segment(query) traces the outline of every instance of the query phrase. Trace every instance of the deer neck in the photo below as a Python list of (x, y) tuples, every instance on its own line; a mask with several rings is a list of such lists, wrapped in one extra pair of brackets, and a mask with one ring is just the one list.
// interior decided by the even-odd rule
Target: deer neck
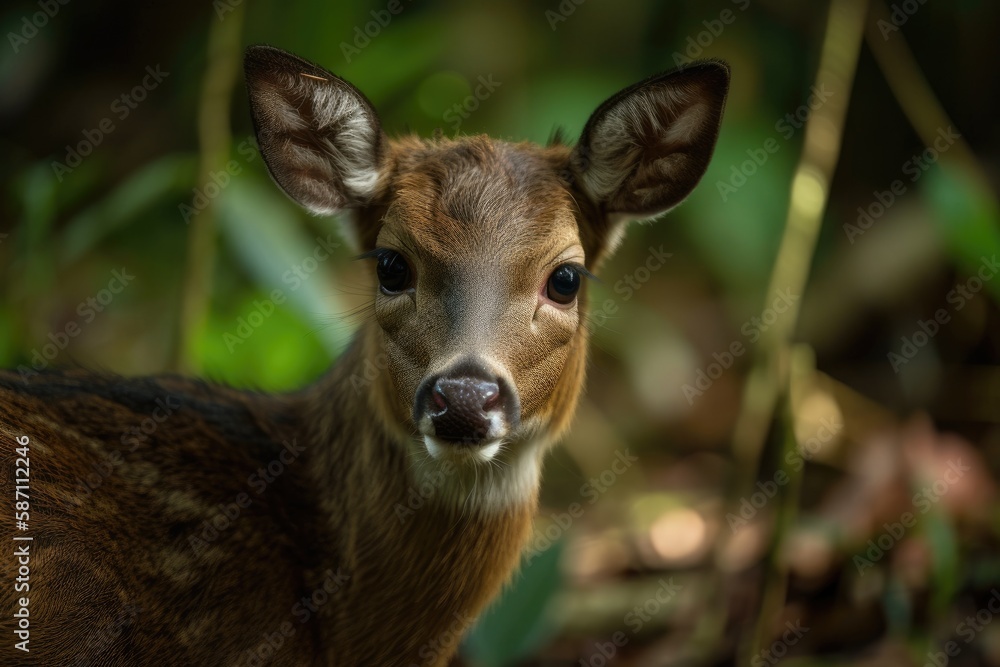
[[(309, 469), (331, 540), (323, 569), (349, 577), (322, 630), (324, 643), (367, 664), (436, 665), (450, 654), (450, 650), (517, 567), (522, 547), (528, 540), (536, 507), (543, 442), (523, 443), (504, 463), (474, 467), (443, 463), (418, 450), (420, 442), (389, 424), (398, 423), (387, 401), (390, 379), (381, 363), (378, 331), (362, 330), (332, 370), (304, 394), (315, 460)], [(394, 628), (390, 638), (379, 627)]]

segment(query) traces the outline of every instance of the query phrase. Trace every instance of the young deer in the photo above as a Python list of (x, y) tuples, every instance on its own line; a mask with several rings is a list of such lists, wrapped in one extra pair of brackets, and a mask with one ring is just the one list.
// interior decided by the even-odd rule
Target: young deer
[[(582, 387), (587, 351), (585, 280), (618, 245), (629, 219), (654, 217), (679, 203), (700, 181), (714, 149), (728, 88), (729, 70), (722, 62), (702, 62), (634, 84), (603, 103), (589, 119), (577, 146), (513, 144), (481, 137), (387, 140), (372, 105), (355, 87), (324, 69), (275, 48), (255, 45), (246, 53), (245, 70), (257, 138), (271, 176), (291, 198), (318, 216), (349, 210), (348, 231), (365, 257), (375, 260), (374, 314), (330, 372), (304, 390), (274, 397), (171, 376), (129, 379), (85, 372), (0, 373), (0, 430), (5, 470), (13, 471), (16, 448), (30, 446), (31, 536), (27, 549), (31, 582), (14, 592), (19, 558), (3, 557), (3, 665), (446, 665), (460, 635), (507, 582), (529, 537), (545, 452), (567, 427)], [(29, 598), (30, 652), (13, 647), (26, 623), (10, 615)], [(432, 489), (426, 505), (416, 510), (408, 504), (414, 489)], [(385, 369), (373, 381), (358, 381), (377, 359)], [(7, 536), (17, 535), (11, 510), (0, 519)]]

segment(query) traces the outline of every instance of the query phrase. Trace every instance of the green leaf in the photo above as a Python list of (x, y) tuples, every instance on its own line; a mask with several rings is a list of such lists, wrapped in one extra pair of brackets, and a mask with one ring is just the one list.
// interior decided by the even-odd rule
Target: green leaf
[(906, 637), (910, 632), (913, 619), (913, 602), (904, 582), (898, 576), (891, 576), (888, 581), (883, 594), (883, 606), (891, 634), (895, 636)]
[(487, 610), (467, 637), (463, 645), (463, 652), (474, 664), (486, 667), (504, 667), (529, 654), (551, 636), (553, 629), (551, 622), (547, 620), (547, 610), (555, 595), (562, 587), (560, 564), (563, 542), (558, 541), (549, 549), (539, 554), (523, 567), (520, 574), (500, 598)]
[(307, 324), (285, 304), (261, 315), (260, 324), (251, 328), (248, 337), (240, 335), (239, 319), (247, 320), (250, 313), (260, 312), (255, 304), (263, 302), (268, 296), (256, 291), (232, 303), (215, 304), (206, 327), (196, 342), (196, 354), (203, 364), (208, 376), (242, 387), (257, 387), (270, 391), (283, 391), (299, 387), (320, 375), (331, 364), (331, 355), (325, 352)]
[(23, 194), (23, 202), (24, 241), (30, 250), (46, 242), (51, 225), (56, 213), (56, 191), (58, 184), (47, 164), (38, 162), (24, 172), (21, 190)]
[(342, 245), (338, 237), (331, 236), (311, 238), (305, 234), (292, 206), (276, 190), (272, 184), (247, 173), (238, 178), (234, 178), (218, 197), (217, 213), (221, 233), (236, 257), (267, 296), (279, 291), (288, 304), (317, 334), (326, 350), (333, 356), (347, 344), (347, 334), (341, 327), (317, 327), (324, 317), (346, 310), (341, 300), (329, 287), (333, 285), (330, 248)]
[(663, 222), (667, 224), (682, 224), (686, 232), (712, 267), (714, 273), (736, 294), (757, 298), (768, 282), (786, 220), (790, 183), (800, 148), (798, 135), (787, 140), (759, 117), (750, 124), (731, 123), (724, 128), (708, 171), (689, 199)]
[(375, 38), (345, 65), (336, 67), (341, 58), (328, 63), (334, 72), (361, 87), (367, 97), (378, 107), (388, 101), (390, 97), (399, 95), (404, 91), (411, 90), (419, 84), (445, 51), (446, 39), (436, 39), (432, 36), (443, 32), (438, 22), (418, 17), (406, 20), (395, 19), (392, 25), (392, 39), (379, 39), (382, 35)]
[[(543, 143), (547, 142), (556, 128), (561, 128), (566, 142), (571, 144), (576, 142), (590, 115), (603, 100), (622, 87), (623, 82), (611, 73), (597, 71), (583, 73), (563, 72), (553, 75), (538, 75), (527, 81), (525, 90), (520, 94), (512, 85), (509, 93), (505, 92), (495, 103), (501, 110), (496, 116), (505, 119), (504, 131), (515, 137)], [(532, 113), (524, 113), (523, 109), (529, 100)]]
[(197, 167), (197, 159), (194, 155), (176, 154), (162, 157), (146, 165), (129, 178), (122, 182), (104, 198), (72, 218), (67, 224), (62, 236), (60, 252), (61, 263), (68, 263), (84, 255), (98, 245), (100, 241), (118, 229), (128, 224), (141, 224), (141, 214), (170, 195), (184, 190), (194, 179)]
[(931, 593), (931, 611), (939, 618), (944, 618), (959, 585), (961, 562), (956, 532), (945, 511), (936, 507), (926, 518), (923, 524), (925, 535), (931, 554), (931, 580), (929, 586)]
[[(972, 179), (966, 177), (958, 167), (941, 162), (927, 171), (924, 177), (924, 190), (932, 212), (932, 218), (958, 265), (969, 276), (975, 275), (984, 263), (983, 257), (988, 259), (1000, 254), (1000, 209), (992, 193), (983, 189)], [(1000, 280), (989, 280), (984, 283), (994, 299), (1000, 302)]]
[(53, 273), (53, 255), (50, 240), (52, 224), (56, 216), (57, 181), (47, 163), (42, 161), (33, 164), (25, 170), (19, 179), (15, 179), (15, 195), (21, 199), (22, 223), (15, 238), (18, 245), (17, 254), (26, 259), (19, 286), (25, 293), (18, 295), (26, 300), (33, 302), (51, 286)]

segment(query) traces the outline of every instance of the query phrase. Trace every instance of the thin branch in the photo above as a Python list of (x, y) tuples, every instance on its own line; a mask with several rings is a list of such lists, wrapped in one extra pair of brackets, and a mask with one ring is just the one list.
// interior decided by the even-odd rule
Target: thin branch
[[(830, 189), (830, 185), (840, 152), (845, 118), (850, 99), (867, 9), (867, 0), (832, 0), (816, 83), (833, 92), (824, 104), (812, 111), (805, 127), (803, 151), (794, 176), (785, 228), (767, 292), (767, 299), (781, 289), (800, 297), (805, 289)], [(761, 453), (778, 397), (787, 387), (787, 353), (798, 322), (801, 298), (761, 335), (758, 361), (747, 380), (741, 411), (734, 432), (734, 451), (738, 467), (745, 475), (739, 490), (750, 488), (757, 472)]]
[[(232, 93), (237, 79), (240, 61), (244, 3), (238, 3), (228, 13), (215, 19), (209, 30), (207, 64), (202, 84), (198, 118), (199, 145), (201, 150), (198, 184), (208, 183), (213, 172), (223, 170), (229, 159), (231, 141), (230, 110)], [(186, 372), (198, 372), (196, 345), (205, 328), (210, 307), (216, 244), (215, 203), (213, 198), (190, 222), (187, 263), (184, 288), (181, 303), (180, 327), (172, 365), (175, 370)]]
[[(925, 145), (932, 146), (940, 130), (954, 125), (923, 73), (903, 35), (897, 31), (883, 36), (879, 24), (891, 24), (890, 14), (883, 1), (879, 0), (872, 5), (872, 19), (867, 26), (866, 41), (903, 112)], [(940, 161), (950, 163), (964, 172), (965, 178), (973, 180), (975, 186), (989, 196), (993, 197), (990, 182), (979, 162), (963, 137), (959, 137), (947, 152), (941, 152)]]
[[(826, 102), (814, 109), (806, 123), (802, 153), (793, 178), (785, 227), (766, 295), (767, 300), (782, 289), (801, 297), (807, 284), (833, 176), (840, 154), (846, 113), (849, 106), (868, 8), (868, 0), (831, 0), (818, 71), (815, 80), (816, 86), (832, 92)], [(794, 349), (792, 342), (799, 319), (801, 299), (797, 299), (761, 337), (758, 357), (746, 383), (741, 411), (735, 428), (733, 448), (738, 478), (733, 487), (732, 503), (751, 488), (760, 468), (764, 444), (774, 418), (778, 417), (782, 449), (780, 461), (786, 461), (784, 454), (796, 447), (792, 409), (793, 402), (791, 378), (812, 374), (804, 368), (812, 352)], [(741, 664), (751, 665), (760, 652), (785, 604), (787, 585), (787, 571), (782, 552), (784, 538), (795, 521), (802, 470), (780, 467), (790, 480), (780, 495), (776, 528), (767, 560), (763, 592), (757, 621), (741, 658)], [(782, 410), (776, 415), (780, 399)]]
[(765, 571), (760, 608), (754, 628), (749, 651), (743, 658), (743, 665), (753, 665), (771, 636), (785, 606), (788, 587), (788, 574), (784, 549), (786, 539), (791, 533), (797, 520), (804, 466), (792, 464), (799, 450), (795, 432), (795, 415), (796, 399), (806, 395), (817, 383), (814, 351), (808, 345), (798, 344), (789, 351), (789, 370), (787, 387), (782, 402), (782, 442), (778, 460), (778, 469), (788, 483), (781, 488), (776, 500), (779, 504)]

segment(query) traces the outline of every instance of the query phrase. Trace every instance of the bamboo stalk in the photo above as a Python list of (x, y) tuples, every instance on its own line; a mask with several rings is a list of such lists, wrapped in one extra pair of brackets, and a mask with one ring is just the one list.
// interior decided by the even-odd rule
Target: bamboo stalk
[[(832, 0), (816, 83), (833, 91), (828, 100), (812, 112), (806, 123), (803, 150), (794, 176), (785, 228), (768, 288), (767, 297), (784, 288), (799, 296), (804, 292), (829, 194), (830, 184), (840, 153), (844, 121), (850, 99), (867, 9), (867, 0)], [(734, 436), (734, 454), (744, 477), (738, 486), (740, 491), (750, 487), (757, 472), (761, 453), (778, 397), (787, 387), (787, 352), (798, 322), (801, 300), (797, 300), (760, 338), (758, 362), (748, 378)]]
[(778, 507), (774, 532), (766, 564), (761, 602), (748, 652), (743, 658), (742, 664), (751, 666), (756, 664), (753, 659), (761, 654), (784, 610), (788, 587), (788, 571), (784, 556), (783, 547), (796, 522), (804, 467), (792, 465), (792, 454), (798, 451), (798, 444), (795, 433), (795, 398), (803, 395), (816, 384), (815, 354), (809, 345), (799, 344), (790, 351), (788, 380), (782, 403), (782, 444), (779, 457), (778, 470), (787, 478), (788, 483), (782, 487), (777, 497)]
[[(868, 0), (831, 0), (815, 85), (833, 91), (827, 101), (813, 110), (806, 123), (802, 153), (793, 178), (784, 232), (766, 294), (766, 299), (782, 289), (800, 297), (804, 293), (830, 191), (830, 186), (840, 154), (846, 113), (849, 106), (868, 8)], [(780, 318), (761, 336), (757, 360), (747, 379), (740, 413), (735, 427), (733, 448), (737, 474), (731, 498), (731, 504), (751, 488), (760, 468), (764, 444), (777, 410), (782, 448), (780, 461), (785, 461), (785, 453), (796, 447), (795, 437), (791, 378), (814, 374), (805, 370), (812, 351), (793, 348), (793, 339), (799, 318), (801, 300), (796, 300)], [(776, 528), (768, 556), (759, 613), (751, 635), (740, 643), (748, 649), (740, 655), (740, 664), (751, 665), (771, 636), (771, 631), (784, 606), (787, 588), (787, 571), (782, 552), (783, 542), (796, 517), (801, 471), (785, 466), (781, 468), (790, 480), (780, 495)]]
[[(227, 13), (215, 18), (209, 30), (206, 70), (202, 82), (198, 116), (198, 130), (200, 153), (198, 182), (203, 184), (209, 181), (212, 172), (224, 169), (229, 159), (231, 143), (230, 111), (232, 94), (237, 78), (240, 62), (244, 3), (238, 3)], [(206, 325), (210, 306), (216, 245), (215, 200), (211, 200), (190, 223), (187, 259), (178, 332), (172, 362), (173, 369), (180, 372), (195, 373), (200, 370), (196, 354), (196, 343), (202, 335)]]

